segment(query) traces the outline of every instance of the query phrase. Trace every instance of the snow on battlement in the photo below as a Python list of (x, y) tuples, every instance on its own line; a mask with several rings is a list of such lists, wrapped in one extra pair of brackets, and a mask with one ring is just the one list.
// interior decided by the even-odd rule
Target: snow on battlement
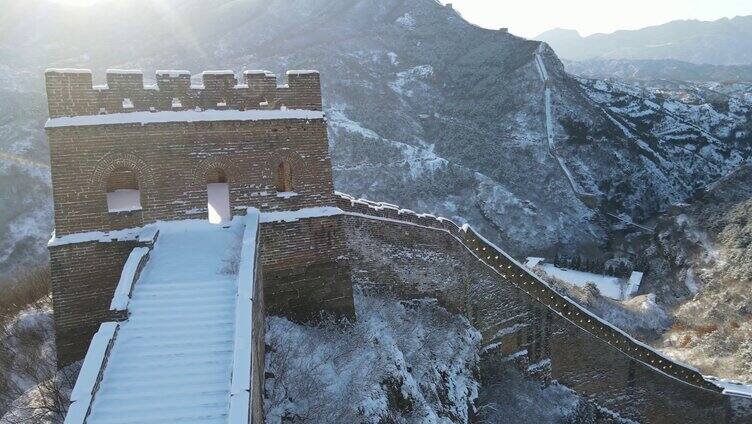
[(191, 72), (184, 70), (159, 70), (155, 72), (156, 85), (145, 85), (143, 70), (107, 69), (106, 74), (106, 84), (94, 86), (92, 72), (84, 69), (52, 68), (45, 71), (46, 87), (50, 117), (97, 115), (130, 112), (150, 112), (203, 109), (249, 110), (254, 109), (293, 109), (322, 110), (319, 72), (311, 70), (287, 71), (283, 85), (278, 85), (276, 75), (268, 71), (244, 71), (239, 78), (232, 70), (211, 70), (200, 73), (201, 82), (192, 81)]
[(410, 210), (397, 208), (392, 205), (355, 198), (343, 193), (335, 192), (337, 205), (345, 214), (386, 221), (403, 223), (426, 228), (445, 231), (454, 237), (480, 261), (520, 290), (566, 320), (635, 360), (666, 376), (715, 392), (721, 393), (724, 389), (717, 384), (706, 379), (696, 368), (669, 358), (651, 347), (635, 339), (620, 329), (600, 318), (556, 290), (497, 246), (476, 232), (467, 223), (460, 227), (451, 220), (427, 214), (418, 214)]

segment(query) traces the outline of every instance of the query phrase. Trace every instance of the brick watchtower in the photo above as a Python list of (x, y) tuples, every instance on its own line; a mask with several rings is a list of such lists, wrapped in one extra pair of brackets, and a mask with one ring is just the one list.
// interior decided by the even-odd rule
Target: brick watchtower
[[(138, 244), (147, 242), (139, 234), (143, 225), (166, 220), (199, 219), (222, 222), (251, 206), (264, 211), (294, 210), (335, 205), (326, 124), (322, 110), (319, 73), (312, 71), (288, 71), (285, 85), (277, 85), (276, 75), (263, 71), (245, 71), (241, 83), (231, 71), (207, 71), (202, 74), (202, 84), (194, 85), (188, 71), (158, 71), (155, 85), (145, 87), (141, 71), (107, 70), (106, 85), (93, 86), (90, 70), (50, 69), (45, 74), (50, 119), (45, 126), (50, 145), (56, 232), (49, 244), (53, 279), (52, 286), (57, 343), (61, 365), (80, 358), (98, 324), (109, 317), (109, 303), (128, 253)], [(337, 224), (319, 220), (316, 224), (301, 222), (277, 225), (268, 230), (286, 238), (283, 244), (270, 235), (270, 246), (262, 256), (266, 285), (270, 289), (272, 310), (284, 311), (293, 295), (275, 296), (274, 283), (295, 275), (296, 282), (324, 264), (331, 264), (329, 272), (315, 272), (316, 277), (339, 275), (336, 259), (341, 247), (331, 236)], [(303, 237), (305, 231), (306, 243), (294, 243)]]

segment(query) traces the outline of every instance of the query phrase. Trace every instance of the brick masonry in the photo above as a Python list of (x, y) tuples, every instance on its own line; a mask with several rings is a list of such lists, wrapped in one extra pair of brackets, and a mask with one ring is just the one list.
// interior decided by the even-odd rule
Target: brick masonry
[[(56, 230), (58, 236), (96, 230), (112, 230), (133, 227), (161, 220), (203, 218), (207, 216), (207, 183), (215, 179), (217, 170), (223, 171), (230, 188), (230, 207), (235, 213), (252, 205), (262, 210), (288, 210), (333, 204), (333, 187), (325, 121), (320, 119), (241, 122), (208, 122), (120, 125), (53, 128), (47, 130), (50, 143)], [(132, 170), (138, 178), (142, 210), (133, 212), (109, 213), (107, 207), (107, 183), (113, 173), (121, 176), (123, 168)], [(291, 163), (294, 194), (281, 197), (275, 187), (277, 164), (283, 161)]]
[[(735, 406), (749, 401), (724, 395), (720, 389), (706, 380), (697, 372), (666, 359), (609, 326), (591, 317), (570, 301), (561, 297), (536, 278), (469, 230), (460, 229), (450, 221), (385, 207), (339, 198), (339, 207), (354, 214), (343, 216), (350, 256), (358, 275), (367, 274), (371, 280), (398, 287), (391, 288), (404, 296), (435, 296), (450, 309), (464, 313), (482, 333), (484, 346), (490, 348), (494, 355), (507, 356), (523, 352), (527, 364), (549, 363), (547, 375), (626, 418), (648, 423), (747, 423), (752, 419), (748, 412)], [(432, 288), (404, 284), (411, 281), (426, 281), (434, 283)], [(404, 255), (404, 248), (418, 249), (421, 255)], [(399, 257), (410, 256), (410, 261), (399, 265)], [(395, 268), (405, 268), (402, 275), (395, 275)]]
[(51, 264), (54, 322), (59, 365), (65, 365), (81, 359), (86, 352), (89, 341), (101, 323), (113, 319), (109, 307), (123, 267), (131, 251), (141, 244), (136, 241), (116, 241), (105, 243), (91, 242), (54, 246), (49, 248)]
[[(453, 264), (444, 277), (462, 276), (432, 293), (450, 308), (466, 314), (482, 332), (486, 345), (499, 344), (499, 356), (523, 351), (531, 364), (550, 359), (550, 376), (625, 416), (647, 422), (735, 422), (728, 397), (694, 370), (675, 364), (577, 307), (474, 233), (445, 220), (334, 195), (325, 119), (282, 119), (266, 121), (194, 122), (103, 125), (47, 128), (50, 145), (57, 236), (135, 227), (161, 220), (207, 218), (207, 182), (227, 181), (230, 189), (230, 207), (235, 212), (253, 206), (266, 211), (335, 205), (350, 214), (261, 224), (260, 274), (263, 284), (256, 298), (263, 299), (268, 312), (301, 321), (316, 318), (322, 309), (343, 317), (354, 318), (350, 267), (369, 267), (376, 281), (401, 281), (384, 271), (390, 268), (374, 259), (354, 261), (354, 238), (375, 240), (394, 249), (413, 245), (443, 255), (441, 262), (420, 264), (415, 272), (436, 276), (441, 264)], [(266, 73), (247, 73), (241, 85), (231, 73), (206, 73), (201, 86), (191, 86), (190, 77), (182, 72), (158, 74), (156, 87), (145, 87), (140, 72), (108, 72), (106, 86), (93, 88), (90, 72), (48, 71), (46, 78), (50, 117), (193, 109), (270, 109), (286, 107), (321, 110), (319, 74), (308, 72), (288, 74), (286, 85), (278, 86), (274, 77)], [(61, 366), (81, 358), (98, 323), (110, 318), (108, 307), (124, 263), (137, 242), (118, 241), (108, 243), (90, 242), (50, 246), (56, 331)], [(132, 187), (135, 180), (140, 190), (142, 210), (110, 213), (105, 200), (108, 187)], [(255, 333), (254, 388), (263, 386), (263, 332)], [(294, 193), (277, 193), (278, 181), (291, 179)], [(426, 295), (423, 287), (400, 287), (405, 294)], [(263, 328), (263, 307), (257, 309), (254, 328)], [(260, 399), (254, 399), (253, 411), (260, 413)], [(275, 174), (285, 168), (284, 179)]]
[[(230, 211), (242, 214), (251, 206), (264, 211), (287, 210), (334, 205), (334, 195), (325, 119), (278, 119), (254, 121), (212, 121), (64, 126), (46, 128), (50, 146), (56, 236), (139, 227), (159, 220), (207, 219), (207, 183), (227, 182), (230, 194)], [(303, 109), (321, 111), (320, 74), (312, 71), (288, 72), (284, 85), (278, 85), (274, 74), (248, 70), (239, 81), (231, 72), (204, 72), (202, 84), (191, 85), (189, 73), (177, 71), (157, 73), (155, 86), (145, 86), (141, 72), (125, 71), (108, 72), (106, 86), (93, 86), (90, 71), (50, 70), (45, 74), (50, 118), (120, 113), (192, 110), (260, 110)], [(329, 222), (264, 224), (263, 232), (284, 237), (278, 242), (269, 236), (262, 247), (271, 296), (270, 309), (282, 312), (281, 305), (295, 306), (295, 318), (314, 315), (313, 298), (331, 307), (339, 315), (352, 316), (352, 300), (348, 279), (337, 262), (339, 244)], [(109, 319), (109, 305), (123, 265), (135, 242), (85, 243), (51, 246), (53, 293), (60, 365), (80, 359), (100, 322)], [(140, 191), (140, 211), (108, 212), (107, 191), (137, 187)], [(286, 169), (285, 180), (292, 185), (282, 194), (277, 192), (278, 169)], [(282, 287), (298, 291), (297, 299), (274, 296)], [(347, 286), (330, 286), (333, 281), (347, 281)], [(255, 342), (263, 346), (263, 335)]]
[(264, 300), (264, 284), (262, 276), (262, 268), (260, 264), (260, 253), (258, 248), (256, 254), (254, 277), (255, 282), (253, 295), (252, 326), (252, 354), (251, 397), (250, 413), (251, 415), (251, 423), (264, 423), (264, 418), (263, 405), (265, 377), (265, 340), (266, 318), (266, 308)]
[(142, 111), (171, 111), (200, 109), (229, 109), (234, 110), (291, 108), (297, 109), (322, 110), (319, 73), (315, 72), (300, 72), (292, 71), (286, 75), (286, 83), (278, 86), (276, 75), (264, 71), (245, 71), (240, 82), (232, 72), (214, 73), (210, 71), (202, 75), (203, 84), (191, 85), (191, 75), (183, 71), (160, 73), (156, 75), (156, 85), (145, 87), (143, 73), (136, 71), (108, 71), (106, 77), (107, 85), (94, 86), (91, 71), (52, 70), (46, 71), (45, 78), (50, 117), (96, 115), (103, 113), (116, 113)]
[(317, 318), (323, 310), (342, 318), (355, 319), (352, 291), (349, 268), (342, 259), (345, 253), (344, 237), (341, 217), (310, 218), (289, 222), (262, 223), (261, 228), (261, 258), (265, 288), (265, 298), (268, 314), (285, 316), (295, 321), (301, 322)]

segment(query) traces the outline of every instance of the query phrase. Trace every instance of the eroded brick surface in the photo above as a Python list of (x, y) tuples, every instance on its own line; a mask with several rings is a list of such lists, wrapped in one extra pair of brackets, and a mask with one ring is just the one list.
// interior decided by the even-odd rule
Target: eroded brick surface
[[(370, 290), (387, 290), (403, 297), (435, 297), (450, 309), (464, 313), (481, 332), (488, 356), (509, 357), (522, 353), (519, 361), (530, 375), (546, 379), (555, 379), (623, 417), (646, 423), (745, 423), (750, 419), (749, 413), (732, 407), (735, 400), (722, 394), (698, 373), (666, 360), (595, 320), (581, 322), (568, 312), (575, 312), (573, 305), (564, 306), (561, 298), (539, 295), (541, 288), (531, 288), (533, 279), (505, 267), (507, 262), (489, 249), (493, 247), (449, 222), (403, 213), (403, 222), (383, 220), (398, 218), (395, 212), (339, 203), (341, 207), (363, 215), (343, 217), (348, 241), (348, 253), (356, 280)], [(673, 375), (657, 370), (658, 358), (673, 371)], [(508, 270), (503, 277), (487, 265)], [(481, 260), (482, 251), (489, 257)]]

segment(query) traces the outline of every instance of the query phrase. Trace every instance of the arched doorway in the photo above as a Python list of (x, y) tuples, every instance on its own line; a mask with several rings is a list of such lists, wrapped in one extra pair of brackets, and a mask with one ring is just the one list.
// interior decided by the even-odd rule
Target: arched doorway
[(136, 172), (128, 167), (121, 166), (114, 169), (107, 178), (106, 185), (106, 192), (108, 212), (122, 212), (142, 210), (141, 201), (140, 188)]
[(230, 204), (229, 190), (229, 186), (227, 178), (223, 170), (218, 168), (208, 170), (206, 177), (207, 179), (207, 205), (209, 222), (215, 224), (219, 224), (227, 222), (232, 219)]
[(282, 161), (278, 163), (276, 171), (276, 179), (275, 184), (277, 192), (283, 193), (284, 192), (293, 192), (293, 179), (292, 170), (288, 161)]

